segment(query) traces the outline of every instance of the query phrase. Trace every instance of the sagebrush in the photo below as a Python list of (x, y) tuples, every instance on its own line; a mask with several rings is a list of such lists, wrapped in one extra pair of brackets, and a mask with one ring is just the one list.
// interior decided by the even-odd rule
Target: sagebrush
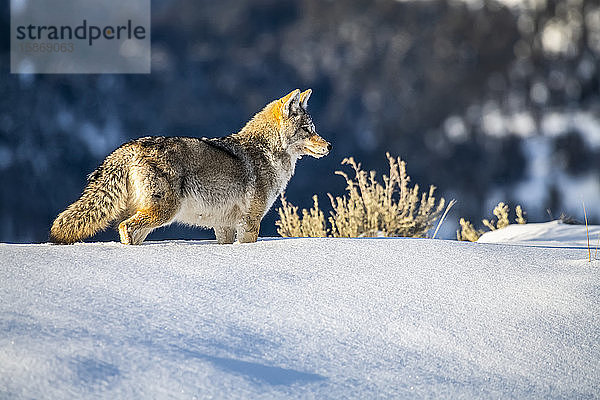
[(282, 207), (278, 209), (280, 220), (276, 222), (279, 234), (284, 237), (376, 237), (380, 236), (391, 237), (425, 237), (427, 233), (435, 224), (446, 204), (444, 198), (437, 200), (434, 196), (435, 187), (431, 185), (428, 191), (420, 194), (418, 185), (409, 186), (410, 178), (406, 172), (406, 163), (399, 158), (391, 157), (388, 152), (386, 155), (389, 163), (389, 175), (382, 175), (382, 183), (377, 182), (375, 170), (368, 172), (361, 169), (361, 165), (351, 157), (343, 160), (341, 165), (348, 165), (353, 169), (354, 177), (350, 178), (344, 171), (334, 172), (347, 180), (346, 194), (340, 197), (334, 197), (328, 194), (333, 209), (327, 219), (320, 209), (317, 196), (313, 196), (314, 205), (310, 210), (303, 209), (299, 216), (297, 207), (288, 202), (282, 194)]
[[(482, 223), (491, 231), (503, 228), (509, 225), (509, 214), (510, 210), (508, 205), (501, 201), (494, 209), (493, 212), (497, 219), (493, 220), (483, 219)], [(478, 240), (481, 235), (486, 232), (481, 229), (476, 229), (471, 222), (461, 218), (459, 222), (461, 229), (457, 231), (457, 239), (460, 241), (469, 241), (473, 242)], [(526, 220), (524, 217), (524, 212), (520, 205), (516, 205), (515, 212), (516, 216), (515, 221), (519, 224), (525, 224)]]

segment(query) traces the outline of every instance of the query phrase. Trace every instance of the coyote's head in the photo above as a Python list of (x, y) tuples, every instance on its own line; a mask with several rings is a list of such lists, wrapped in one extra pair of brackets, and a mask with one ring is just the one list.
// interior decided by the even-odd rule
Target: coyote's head
[(332, 146), (316, 133), (315, 127), (307, 110), (307, 103), (313, 90), (309, 89), (301, 93), (298, 88), (280, 99), (275, 101), (268, 105), (265, 111), (270, 110), (278, 127), (279, 138), (282, 146), (291, 156), (299, 158), (304, 155), (309, 155), (316, 158), (320, 158), (328, 154)]

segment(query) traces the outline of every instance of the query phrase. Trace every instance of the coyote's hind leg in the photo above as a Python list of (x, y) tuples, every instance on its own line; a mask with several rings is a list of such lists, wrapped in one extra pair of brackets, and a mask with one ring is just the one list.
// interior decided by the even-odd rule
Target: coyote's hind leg
[(141, 163), (130, 172), (131, 186), (131, 192), (135, 194), (131, 199), (131, 208), (136, 212), (120, 223), (119, 228), (120, 239), (123, 244), (141, 244), (151, 231), (172, 221), (178, 209), (179, 203), (171, 185), (163, 173), (154, 167)]
[(132, 242), (132, 244), (141, 244), (151, 232), (152, 232), (153, 228), (142, 228), (138, 230), (133, 232), (131, 236)]
[(177, 210), (177, 206), (172, 196), (163, 196), (160, 201), (152, 204), (148, 207), (138, 209), (134, 215), (123, 221), (119, 225), (119, 232), (122, 244), (141, 244), (143, 241), (152, 230), (171, 222), (175, 215)]
[(137, 245), (142, 243), (143, 241), (152, 230), (165, 224), (171, 221), (175, 212), (169, 213), (160, 212), (155, 209), (146, 209), (144, 210), (139, 210), (132, 216), (119, 224), (119, 231), (121, 243)]

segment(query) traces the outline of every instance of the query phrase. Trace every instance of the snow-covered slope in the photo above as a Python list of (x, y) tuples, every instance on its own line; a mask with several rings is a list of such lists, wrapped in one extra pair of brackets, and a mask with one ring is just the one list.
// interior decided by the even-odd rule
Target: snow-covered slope
[(478, 240), (479, 243), (505, 243), (552, 247), (583, 247), (587, 249), (587, 237), (589, 236), (590, 243), (590, 247), (594, 253), (600, 242), (600, 226), (596, 225), (592, 225), (588, 226), (589, 235), (586, 234), (586, 225), (575, 225), (565, 224), (558, 220), (542, 223), (512, 224), (504, 228), (485, 233)]
[(0, 398), (78, 399), (83, 398), (320, 398), (592, 398), (600, 396), (600, 262), (587, 263), (587, 252), (580, 249), (555, 249), (416, 239), (279, 239), (244, 245), (217, 245), (212, 242), (154, 242), (131, 248), (114, 243), (79, 244), (70, 246), (0, 244)]

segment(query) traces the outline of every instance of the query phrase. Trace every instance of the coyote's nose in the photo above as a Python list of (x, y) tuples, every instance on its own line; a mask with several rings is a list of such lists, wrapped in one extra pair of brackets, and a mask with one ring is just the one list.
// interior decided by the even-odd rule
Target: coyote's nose
[(327, 149), (329, 152), (332, 148), (332, 147), (331, 143), (327, 142)]

